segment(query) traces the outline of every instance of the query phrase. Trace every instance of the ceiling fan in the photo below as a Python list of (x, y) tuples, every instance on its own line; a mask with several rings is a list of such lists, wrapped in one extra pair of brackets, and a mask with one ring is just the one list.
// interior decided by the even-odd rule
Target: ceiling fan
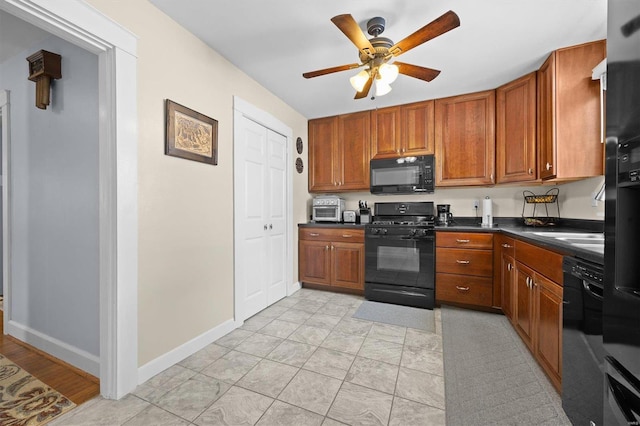
[(390, 83), (394, 81), (399, 73), (429, 82), (439, 75), (440, 71), (433, 69), (396, 61), (390, 64), (390, 60), (414, 48), (459, 26), (460, 22), (457, 14), (452, 11), (448, 11), (441, 16), (395, 44), (389, 38), (379, 36), (385, 30), (385, 20), (380, 17), (371, 18), (367, 23), (367, 32), (374, 38), (368, 39), (350, 14), (346, 14), (335, 16), (331, 20), (351, 41), (359, 50), (360, 63), (354, 63), (303, 73), (303, 77), (311, 78), (337, 72), (366, 67), (356, 75), (349, 79), (356, 92), (355, 99), (366, 98), (372, 86), (376, 82), (376, 96), (382, 96), (391, 90)]

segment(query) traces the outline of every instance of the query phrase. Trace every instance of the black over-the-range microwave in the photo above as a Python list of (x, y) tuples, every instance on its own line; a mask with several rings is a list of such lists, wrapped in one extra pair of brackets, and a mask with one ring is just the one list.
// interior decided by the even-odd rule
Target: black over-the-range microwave
[(373, 194), (390, 194), (434, 193), (434, 155), (426, 155), (422, 156), (406, 157), (391, 159), (374, 159), (370, 161), (370, 192)]

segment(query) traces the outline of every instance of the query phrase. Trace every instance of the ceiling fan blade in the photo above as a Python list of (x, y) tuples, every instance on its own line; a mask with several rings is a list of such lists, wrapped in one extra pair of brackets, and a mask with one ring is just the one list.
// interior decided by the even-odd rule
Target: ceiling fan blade
[(370, 76), (363, 88), (361, 92), (356, 92), (354, 99), (361, 99), (367, 97), (373, 83), (373, 76)]
[(442, 71), (429, 68), (414, 65), (396, 61), (392, 64), (398, 66), (399, 73), (419, 79), (429, 82), (436, 78), (440, 73)]
[(430, 23), (421, 28), (394, 45), (388, 50), (393, 56), (398, 56), (423, 43), (447, 32), (459, 26), (460, 22), (458, 15), (452, 11), (449, 11), (444, 14)]
[(361, 52), (371, 57), (375, 54), (375, 50), (353, 17), (349, 14), (344, 14), (333, 17), (331, 20), (352, 42), (359, 50)]
[(328, 74), (358, 68), (362, 65), (355, 63), (351, 63), (353, 64), (348, 64), (329, 68), (303, 73), (303, 78), (311, 78)]

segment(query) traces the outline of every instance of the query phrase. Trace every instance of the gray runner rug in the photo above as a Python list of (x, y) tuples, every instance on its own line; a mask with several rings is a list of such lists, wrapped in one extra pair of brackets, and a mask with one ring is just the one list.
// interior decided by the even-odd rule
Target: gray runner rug
[(394, 325), (422, 330), (435, 333), (435, 327), (434, 314), (432, 310), (418, 308), (377, 302), (369, 301), (364, 301), (351, 317)]
[(515, 331), (507, 318), (502, 315), (442, 306), (441, 311), (442, 319), (443, 349), (445, 384), (446, 418), (448, 426), (509, 425), (571, 425), (562, 408), (560, 397)]

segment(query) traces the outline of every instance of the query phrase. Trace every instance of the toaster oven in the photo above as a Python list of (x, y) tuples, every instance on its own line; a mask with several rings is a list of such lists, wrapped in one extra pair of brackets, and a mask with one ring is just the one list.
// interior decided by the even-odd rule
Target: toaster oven
[(321, 221), (330, 222), (341, 222), (344, 210), (345, 210), (345, 200), (339, 197), (332, 195), (320, 196), (314, 198), (312, 202), (312, 220), (317, 222)]

